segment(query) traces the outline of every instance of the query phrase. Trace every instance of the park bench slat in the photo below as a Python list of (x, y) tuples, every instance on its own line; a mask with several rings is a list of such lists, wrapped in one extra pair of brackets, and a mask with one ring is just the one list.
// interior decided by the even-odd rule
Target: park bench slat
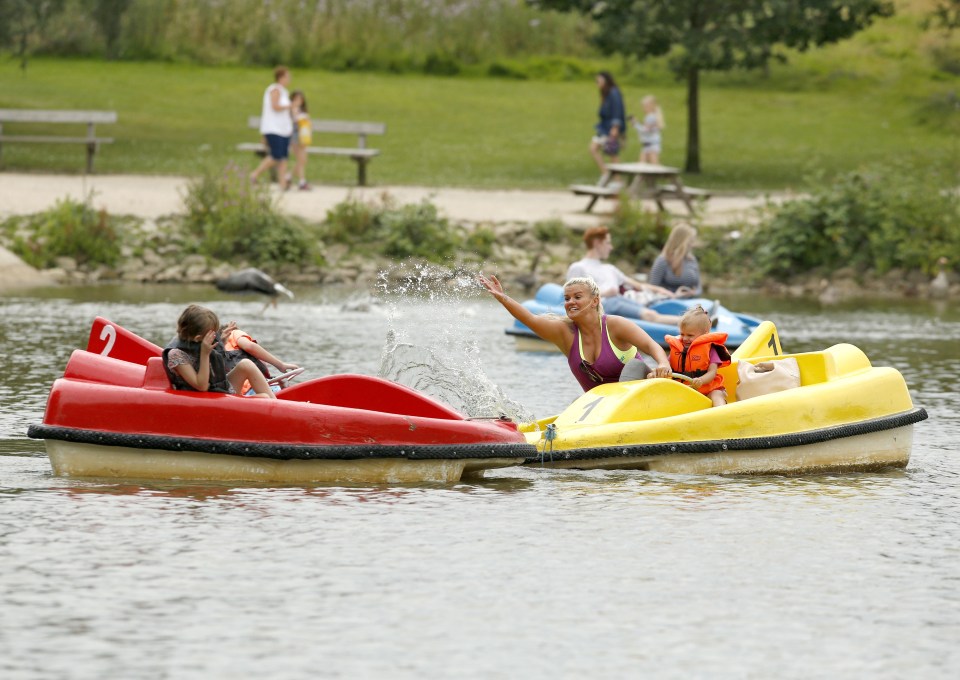
[(711, 190), (688, 186), (678, 187), (673, 184), (667, 184), (658, 187), (658, 193), (662, 195), (682, 197), (684, 195), (694, 197), (710, 198), (712, 194)]
[(571, 185), (570, 188), (575, 195), (586, 195), (598, 197), (617, 198), (623, 189), (622, 186), (579, 185)]
[(67, 137), (55, 136), (33, 135), (12, 135), (0, 134), (0, 142), (18, 142), (41, 143), (92, 143), (96, 144), (105, 143), (113, 143), (113, 138), (83, 137)]
[[(386, 124), (377, 122), (316, 119), (311, 119), (311, 127), (314, 132), (340, 134), (356, 134), (360, 135), (373, 134), (382, 135), (386, 133)], [(251, 116), (248, 120), (248, 127), (260, 130), (260, 116)]]
[[(113, 143), (113, 138), (96, 137), (95, 124), (111, 124), (117, 122), (117, 113), (113, 111), (75, 110), (4, 109), (0, 109), (0, 145), (7, 143), (78, 143), (86, 146), (87, 172), (92, 173), (94, 156), (100, 145)], [(74, 124), (86, 126), (86, 136), (64, 135), (12, 134), (2, 127), (6, 123), (45, 124)]]
[[(379, 149), (362, 148), (322, 147), (307, 147), (308, 153), (326, 155), (345, 156), (353, 158), (373, 158), (381, 153)], [(244, 151), (249, 151), (263, 155), (267, 153), (267, 148), (261, 143), (241, 143), (236, 146), (237, 150)]]
[(100, 123), (109, 124), (117, 122), (117, 113), (113, 111), (53, 110), (9, 109), (0, 109), (0, 122), (72, 123), (83, 124), (92, 123), (96, 124)]

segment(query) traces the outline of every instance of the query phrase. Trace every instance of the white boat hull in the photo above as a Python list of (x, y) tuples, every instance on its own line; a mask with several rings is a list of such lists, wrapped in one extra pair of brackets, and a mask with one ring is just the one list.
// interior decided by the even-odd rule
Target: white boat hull
[(755, 449), (702, 453), (671, 453), (647, 456), (615, 456), (575, 460), (561, 460), (562, 452), (557, 450), (552, 461), (549, 450), (543, 457), (543, 463), (528, 461), (528, 465), (567, 469), (632, 469), (671, 473), (691, 474), (792, 474), (837, 471), (864, 471), (907, 466), (913, 439), (913, 424), (897, 428), (804, 445), (769, 449)]
[(483, 475), (484, 470), (521, 464), (525, 458), (408, 459), (396, 458), (283, 460), (197, 452), (105, 446), (48, 439), (46, 448), (54, 474), (58, 476), (81, 477), (270, 482), (295, 484), (308, 483), (366, 483), (377, 484), (431, 482), (455, 482), (466, 476), (475, 478)]

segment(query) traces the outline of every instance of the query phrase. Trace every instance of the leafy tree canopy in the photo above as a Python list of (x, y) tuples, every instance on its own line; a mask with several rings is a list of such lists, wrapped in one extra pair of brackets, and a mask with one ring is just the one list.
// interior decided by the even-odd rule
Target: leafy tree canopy
[(773, 58), (784, 60), (784, 55), (775, 51), (780, 46), (803, 50), (839, 41), (870, 25), (874, 18), (893, 15), (893, 4), (888, 0), (528, 0), (531, 4), (547, 9), (581, 12), (593, 18), (597, 28), (595, 42), (605, 52), (636, 56), (640, 59), (668, 55), (669, 67), (676, 76), (687, 80), (689, 121), (686, 170), (699, 171), (699, 144), (698, 75), (700, 71), (724, 71), (740, 68), (752, 69), (765, 66)]

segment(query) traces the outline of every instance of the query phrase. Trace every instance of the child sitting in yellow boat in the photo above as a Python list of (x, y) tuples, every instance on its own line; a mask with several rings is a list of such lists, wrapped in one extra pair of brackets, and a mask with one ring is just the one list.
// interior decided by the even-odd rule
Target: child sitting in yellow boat
[(708, 313), (698, 305), (687, 310), (681, 317), (679, 324), (680, 336), (665, 335), (665, 339), (670, 347), (669, 358), (672, 371), (691, 377), (690, 386), (711, 399), (713, 406), (720, 406), (727, 403), (727, 393), (723, 385), (723, 376), (718, 373), (719, 368), (730, 364), (731, 359), (730, 354), (724, 344), (728, 334), (711, 331), (711, 320)]

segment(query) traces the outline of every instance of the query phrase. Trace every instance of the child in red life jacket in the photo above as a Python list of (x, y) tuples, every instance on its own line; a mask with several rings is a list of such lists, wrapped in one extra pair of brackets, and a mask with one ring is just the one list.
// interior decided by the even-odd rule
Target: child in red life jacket
[(691, 387), (710, 398), (714, 406), (720, 406), (727, 403), (727, 394), (723, 384), (723, 377), (717, 373), (719, 368), (730, 364), (730, 353), (724, 345), (728, 334), (711, 331), (711, 320), (708, 314), (701, 306), (697, 305), (682, 315), (679, 324), (680, 337), (667, 335), (665, 338), (670, 348), (669, 359), (672, 370), (692, 378)]

